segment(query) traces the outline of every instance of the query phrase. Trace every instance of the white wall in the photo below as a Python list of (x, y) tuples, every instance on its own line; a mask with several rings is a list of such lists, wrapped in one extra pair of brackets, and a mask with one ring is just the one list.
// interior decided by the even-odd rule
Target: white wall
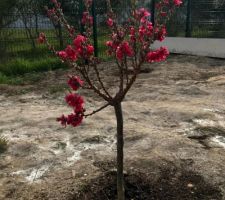
[(219, 39), (199, 38), (190, 38), (172, 37), (168, 37), (162, 42), (156, 42), (153, 46), (157, 48), (161, 46), (167, 46), (169, 49), (171, 53), (178, 53), (195, 55), (206, 56), (222, 58), (225, 58), (225, 39)]

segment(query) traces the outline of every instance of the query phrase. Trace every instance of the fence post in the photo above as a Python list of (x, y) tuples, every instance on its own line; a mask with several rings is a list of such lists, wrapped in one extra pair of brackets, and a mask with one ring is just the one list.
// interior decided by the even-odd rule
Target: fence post
[(79, 0), (79, 8), (80, 22), (80, 32), (82, 35), (84, 31), (84, 27), (82, 23), (82, 20), (84, 8), (83, 0)]
[(154, 27), (155, 19), (155, 0), (152, 0), (151, 3), (151, 21)]
[(189, 37), (191, 37), (192, 33), (190, 32), (192, 32), (191, 28), (192, 30), (191, 23), (191, 0), (187, 0), (187, 10), (186, 25), (186, 35), (184, 36)]
[(92, 8), (93, 24), (93, 33), (94, 47), (94, 51), (95, 57), (98, 57), (98, 42), (97, 27), (97, 20), (96, 11), (96, 7), (95, 0), (93, 0), (92, 3)]

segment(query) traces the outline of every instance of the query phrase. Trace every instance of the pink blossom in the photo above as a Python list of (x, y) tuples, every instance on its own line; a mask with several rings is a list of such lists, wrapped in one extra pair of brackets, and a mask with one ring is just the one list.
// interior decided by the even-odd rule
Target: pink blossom
[(113, 47), (113, 42), (111, 41), (107, 41), (106, 44), (106, 46), (111, 47)]
[(132, 48), (131, 47), (128, 42), (124, 42), (122, 45), (123, 51), (124, 52), (126, 56), (132, 57), (134, 53)]
[(60, 51), (56, 53), (62, 60), (66, 60), (67, 58), (67, 53), (64, 51)]
[[(146, 25), (147, 33), (147, 35), (150, 35), (152, 34), (153, 28), (153, 24), (150, 22), (149, 21)], [(149, 33), (150, 31), (150, 34)]]
[(163, 41), (164, 40), (167, 33), (166, 27), (164, 25), (161, 29), (157, 28), (155, 30), (156, 40)]
[(66, 49), (65, 48), (66, 55), (67, 53), (67, 58), (71, 60), (72, 61), (76, 61), (77, 59), (76, 51), (73, 49), (71, 45), (68, 45)]
[(114, 23), (113, 19), (111, 18), (110, 17), (107, 21), (107, 25), (110, 27), (112, 27)]
[(146, 11), (148, 10), (144, 8), (140, 8), (140, 9), (136, 11), (137, 16), (140, 18), (141, 23), (145, 23), (147, 21), (147, 17), (151, 15), (149, 11)]
[(88, 14), (90, 13), (86, 12), (83, 12), (83, 16), (81, 21), (83, 25), (88, 24), (89, 25), (93, 25), (93, 17)]
[(147, 62), (151, 63), (156, 62), (160, 62), (165, 60), (169, 54), (169, 52), (167, 48), (165, 47), (161, 47), (161, 48), (155, 51), (151, 51), (147, 54), (146, 59)]
[(135, 42), (136, 40), (136, 35), (135, 37), (136, 31), (134, 27), (130, 27), (130, 40), (131, 42)]
[(83, 87), (83, 83), (84, 83), (79, 77), (75, 76), (71, 76), (68, 81), (68, 83), (67, 81), (68, 85), (75, 91), (78, 90), (82, 85)]
[(94, 52), (94, 47), (92, 45), (88, 45), (87, 48), (87, 53), (88, 55), (92, 55)]
[(41, 33), (39, 34), (38, 43), (42, 44), (46, 42), (46, 37), (44, 33)]
[(73, 113), (69, 115), (68, 114), (67, 120), (67, 124), (72, 126), (75, 127), (79, 126), (82, 122), (83, 118), (83, 115), (78, 113), (73, 114)]
[(143, 17), (147, 17), (151, 15), (149, 11), (148, 10), (144, 8), (140, 8), (138, 11), (139, 14), (141, 18)]
[(131, 27), (130, 28), (130, 33), (131, 35), (135, 35), (136, 30), (135, 29), (133, 26)]
[(153, 33), (153, 26), (151, 22), (147, 21), (145, 24), (140, 26), (139, 29), (139, 37), (141, 41), (143, 41), (145, 36), (151, 37)]
[[(75, 93), (70, 93), (66, 95), (65, 99), (69, 106), (73, 107), (74, 113), (71, 114), (67, 116), (63, 115), (61, 117), (57, 118), (57, 120), (59, 123), (60, 121), (63, 126), (70, 125), (74, 127), (80, 125), (84, 117), (84, 111), (85, 111), (83, 107), (84, 101), (83, 97)], [(83, 82), (79, 77), (75, 76), (71, 76), (68, 81), (68, 85), (74, 90), (80, 89), (78, 88), (83, 85)]]
[(69, 106), (73, 107), (76, 112), (78, 111), (79, 112), (82, 110), (84, 101), (83, 97), (82, 97), (79, 95), (74, 93), (70, 93), (66, 95), (65, 99), (66, 101)]
[(109, 48), (108, 53), (110, 55), (116, 50), (117, 50), (118, 45), (114, 42), (112, 41), (107, 41), (106, 44), (107, 47)]
[(119, 45), (115, 42), (111, 41), (107, 41), (106, 44), (106, 46), (113, 49), (114, 50), (116, 50), (118, 46)]
[(124, 42), (119, 46), (117, 47), (116, 54), (117, 59), (121, 61), (124, 57), (125, 56), (132, 57), (134, 54), (134, 52), (132, 48), (129, 44), (128, 42)]
[(81, 48), (83, 43), (85, 43), (87, 39), (85, 36), (81, 35), (76, 35), (78, 36), (74, 39), (73, 43), (76, 49)]
[(180, 6), (183, 2), (180, 0), (173, 0), (173, 1), (176, 6)]
[(81, 22), (82, 20), (82, 24), (86, 24), (87, 23), (87, 19), (89, 15), (89, 13), (87, 12), (83, 12), (83, 16)]
[(73, 113), (67, 116), (67, 117), (63, 115), (61, 117), (57, 118), (57, 120), (59, 123), (60, 121), (63, 126), (70, 125), (74, 127), (75, 127), (79, 126), (82, 122), (83, 118), (83, 114), (81, 113), (75, 113), (77, 112)]
[(143, 25), (139, 27), (139, 37), (142, 38), (143, 38), (146, 32), (146, 30), (145, 25), (144, 27)]
[(116, 51), (116, 55), (117, 59), (121, 61), (124, 57), (124, 52), (123, 54), (122, 47), (120, 46), (118, 46)]

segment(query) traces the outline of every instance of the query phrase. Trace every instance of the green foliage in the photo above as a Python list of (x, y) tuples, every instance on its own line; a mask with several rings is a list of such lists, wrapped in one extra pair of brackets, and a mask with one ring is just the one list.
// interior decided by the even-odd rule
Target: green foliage
[(8, 146), (8, 142), (6, 138), (1, 136), (0, 137), (0, 154), (5, 152), (6, 151)]
[(9, 76), (22, 75), (26, 73), (37, 72), (52, 70), (56, 69), (61, 68), (64, 66), (57, 58), (44, 57), (44, 58), (36, 60), (31, 59), (19, 58), (14, 59), (9, 61), (2, 64), (0, 64), (0, 72), (4, 75)]
[(21, 77), (10, 77), (5, 75), (0, 72), (0, 84), (5, 84), (14, 85), (18, 85), (23, 83), (23, 81)]
[(20, 85), (26, 83), (32, 83), (41, 79), (42, 75), (37, 72), (42, 72), (50, 70), (53, 70), (66, 67), (67, 66), (62, 63), (61, 63), (59, 59), (46, 56), (47, 57), (44, 57), (38, 56), (38, 52), (36, 58), (34, 53), (26, 57), (16, 57), (15, 59), (7, 60), (2, 63), (0, 63), (0, 84)]

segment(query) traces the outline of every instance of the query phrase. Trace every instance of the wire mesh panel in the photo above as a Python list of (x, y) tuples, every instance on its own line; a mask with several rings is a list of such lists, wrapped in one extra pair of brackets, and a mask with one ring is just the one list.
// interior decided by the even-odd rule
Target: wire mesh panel
[(181, 5), (179, 9), (175, 9), (174, 13), (173, 14), (166, 25), (167, 27), (168, 36), (173, 37), (185, 37), (186, 35), (187, 12), (187, 8), (188, 0), (184, 0), (182, 5)]
[[(50, 42), (55, 45), (57, 49), (64, 48), (67, 43), (71, 42), (67, 34), (64, 30), (62, 25), (58, 24), (53, 24), (47, 17), (42, 5), (41, 9), (37, 10), (28, 6), (27, 8), (19, 9), (10, 12), (0, 16), (0, 51), (2, 55), (0, 59), (13, 56), (22, 55), (26, 56), (31, 52), (35, 51), (47, 53), (47, 49), (39, 45), (37, 45), (36, 40), (40, 32), (45, 32)], [(225, 38), (225, 0), (183, 0), (183, 5), (178, 9), (175, 12), (167, 24), (168, 32), (168, 36), (181, 37), (189, 36), (192, 37), (215, 38)], [(106, 48), (105, 43), (110, 36), (110, 31), (106, 25), (107, 15), (107, 8), (105, 0), (95, 0), (96, 25), (97, 31), (98, 50), (100, 58), (108, 59), (108, 55), (105, 53)], [(62, 5), (66, 18), (75, 28), (77, 32), (81, 31), (80, 19), (82, 14), (81, 5), (82, 0), (66, 0)], [(111, 3), (120, 23), (122, 23), (129, 17), (131, 5), (130, 0), (116, 0)], [(152, 10), (151, 4), (154, 0), (139, 0), (139, 7), (146, 7)], [(34, 6), (35, 9), (38, 6)]]
[[(168, 30), (168, 36), (185, 36), (189, 35), (189, 37), (200, 38), (225, 38), (225, 0), (184, 0), (182, 6), (178, 9), (176, 11), (172, 17), (167, 24)], [(190, 33), (186, 32), (190, 31)]]
[[(8, 15), (1, 16), (0, 20), (0, 53), (6, 55), (0, 58), (1, 59), (6, 59), (12, 56), (22, 56), (26, 57), (30, 54), (38, 53), (49, 54), (49, 51), (43, 46), (37, 44), (37, 39), (40, 32), (44, 32), (46, 35), (50, 43), (54, 45), (57, 48), (55, 49), (64, 48), (69, 41), (68, 33), (65, 30), (62, 25), (58, 23), (54, 23), (46, 16), (46, 12), (43, 7), (38, 11), (30, 9), (16, 9), (11, 13), (6, 14)], [(77, 31), (81, 30), (80, 29), (80, 24), (79, 19), (80, 15), (79, 10), (79, 4), (69, 1), (68, 5), (64, 6), (64, 10), (66, 18), (70, 24), (74, 26)], [(6, 22), (2, 24), (1, 22)]]
[(196, 1), (192, 1), (191, 4), (191, 13), (192, 19), (191, 23), (192, 27), (192, 37), (216, 38), (225, 38), (225, 1), (223, 0), (200, 0)]

